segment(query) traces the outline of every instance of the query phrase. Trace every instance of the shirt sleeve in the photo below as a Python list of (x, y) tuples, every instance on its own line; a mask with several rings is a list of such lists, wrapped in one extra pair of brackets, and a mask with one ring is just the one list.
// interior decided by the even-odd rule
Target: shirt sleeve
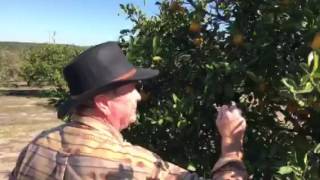
[(248, 179), (248, 177), (246, 169), (244, 164), (242, 160), (240, 159), (235, 158), (231, 157), (221, 157), (216, 163), (212, 170), (213, 174), (213, 180), (227, 180), (225, 179), (232, 180), (243, 180)]
[[(203, 180), (203, 178), (198, 176), (196, 173), (189, 172), (189, 171), (174, 164), (163, 160), (157, 155), (143, 148), (137, 146), (133, 146), (130, 148), (130, 152), (135, 152), (135, 156), (139, 156), (140, 153), (142, 153), (144, 158), (148, 159), (150, 161), (155, 162), (144, 169), (150, 174), (144, 179), (153, 180), (171, 179), (174, 180), (178, 179), (181, 180)], [(216, 163), (212, 171), (212, 179), (217, 180), (243, 180), (247, 179), (247, 174), (245, 166), (242, 160), (238, 158), (232, 157), (221, 157)]]
[(20, 171), (20, 167), (25, 156), (27, 151), (28, 146), (26, 146), (21, 152), (18, 157), (18, 159), (17, 159), (15, 168), (13, 169), (9, 176), (9, 180), (13, 180), (17, 179), (19, 171)]
[[(246, 169), (242, 161), (240, 160), (234, 159), (222, 158), (216, 163), (215, 167), (214, 165), (212, 180), (244, 180), (248, 179)], [(196, 173), (193, 173), (188, 171), (173, 164), (168, 162), (164, 162), (166, 167), (162, 169), (160, 166), (160, 170), (156, 170), (155, 171), (154, 176), (158, 178), (150, 178), (153, 179), (173, 179), (192, 180), (203, 180), (203, 178), (198, 176)], [(161, 172), (157, 174), (157, 171)]]
[[(137, 179), (158, 180), (166, 179), (171, 180), (197, 180), (199, 179), (198, 175), (176, 165), (172, 163), (163, 160), (161, 157), (154, 153), (150, 151), (139, 146), (132, 146), (131, 144), (127, 143), (126, 144), (126, 151), (130, 158), (133, 165), (132, 167), (134, 171), (134, 174), (136, 174)], [(144, 171), (143, 176), (139, 176), (142, 175), (141, 171)], [(134, 164), (136, 164), (141, 167), (134, 166)], [(138, 163), (133, 163), (136, 162)]]
[(198, 180), (201, 178), (195, 173), (194, 173), (187, 171), (187, 170), (173, 164), (168, 162), (162, 162), (162, 164), (157, 167), (154, 172), (154, 177), (150, 178), (153, 179), (171, 179), (188, 180)]

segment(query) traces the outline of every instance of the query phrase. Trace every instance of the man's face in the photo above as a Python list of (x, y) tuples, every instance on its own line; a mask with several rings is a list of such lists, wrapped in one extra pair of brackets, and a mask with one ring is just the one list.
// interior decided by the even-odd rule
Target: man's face
[(109, 104), (110, 115), (109, 117), (111, 121), (117, 121), (118, 126), (119, 130), (121, 130), (127, 128), (130, 124), (135, 122), (136, 120), (136, 116), (137, 102), (141, 100), (141, 97), (135, 87), (135, 83), (131, 83), (120, 87), (115, 90), (114, 94), (115, 94), (114, 98), (110, 99)]

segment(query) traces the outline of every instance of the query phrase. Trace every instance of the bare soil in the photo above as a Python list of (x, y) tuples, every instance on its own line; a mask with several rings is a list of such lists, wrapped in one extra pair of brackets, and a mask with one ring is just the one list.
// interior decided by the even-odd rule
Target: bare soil
[(4, 179), (8, 179), (8, 173), (14, 168), (16, 160), (22, 148), (38, 134), (42, 131), (56, 126), (64, 122), (62, 122), (56, 118), (56, 112), (54, 108), (48, 104), (48, 99), (46, 98), (33, 97), (15, 96), (0, 96), (0, 180)]

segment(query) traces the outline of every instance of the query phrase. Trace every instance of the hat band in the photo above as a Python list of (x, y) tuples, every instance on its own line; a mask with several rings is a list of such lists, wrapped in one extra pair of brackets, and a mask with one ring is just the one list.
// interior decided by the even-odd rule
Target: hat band
[(129, 79), (131, 77), (135, 75), (137, 70), (134, 68), (133, 68), (127, 72), (123, 74), (117, 78), (113, 80), (112, 81), (112, 82), (117, 81)]

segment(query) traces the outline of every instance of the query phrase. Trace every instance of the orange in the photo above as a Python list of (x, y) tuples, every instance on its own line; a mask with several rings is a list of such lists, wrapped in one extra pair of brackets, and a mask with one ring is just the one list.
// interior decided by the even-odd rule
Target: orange
[(242, 45), (244, 41), (243, 35), (239, 33), (237, 34), (235, 34), (232, 39), (233, 44), (239, 46), (237, 45)]
[(189, 30), (191, 32), (200, 32), (201, 30), (201, 26), (198, 22), (192, 21), (190, 25)]
[(200, 47), (201, 47), (204, 41), (202, 37), (198, 37), (194, 39), (193, 38), (193, 42), (195, 46)]
[(184, 8), (180, 5), (180, 3), (176, 1), (172, 1), (169, 7), (169, 9), (173, 12), (183, 13), (184, 12)]
[(316, 34), (312, 42), (311, 47), (313, 49), (319, 49), (320, 47), (320, 32), (316, 33)]
[(285, 6), (289, 5), (290, 1), (291, 0), (280, 0), (280, 4)]
[(265, 82), (261, 83), (260, 83), (258, 87), (259, 91), (262, 93), (264, 93), (267, 89), (267, 83)]

